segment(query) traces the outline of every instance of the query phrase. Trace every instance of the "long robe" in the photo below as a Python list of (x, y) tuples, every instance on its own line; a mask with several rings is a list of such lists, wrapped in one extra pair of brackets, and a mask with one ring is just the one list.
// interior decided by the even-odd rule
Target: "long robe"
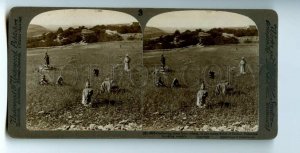
[(161, 58), (160, 62), (161, 60), (161, 67), (164, 68), (165, 68), (165, 64), (166, 60), (164, 56), (162, 54)]
[(128, 72), (129, 70), (130, 72), (130, 59), (127, 55), (124, 59), (124, 71)]
[(206, 100), (206, 96), (207, 98), (208, 94), (207, 90), (201, 89), (197, 92), (197, 100), (196, 105), (201, 108), (205, 106)]
[(50, 59), (48, 55), (46, 54), (44, 58), (45, 59), (45, 63), (47, 66), (50, 65)]
[(246, 62), (243, 58), (240, 62), (240, 74), (245, 74), (246, 72), (245, 73)]
[(85, 88), (84, 90), (83, 88), (82, 97), (82, 104), (87, 105), (91, 104), (92, 100), (93, 90), (92, 88)]

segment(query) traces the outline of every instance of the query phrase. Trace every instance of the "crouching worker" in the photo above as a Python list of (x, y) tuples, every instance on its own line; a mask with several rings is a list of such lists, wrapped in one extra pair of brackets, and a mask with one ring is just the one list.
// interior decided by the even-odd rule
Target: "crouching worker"
[(205, 108), (206, 104), (206, 99), (208, 95), (208, 93), (206, 89), (205, 91), (205, 86), (203, 82), (200, 87), (200, 89), (197, 93), (197, 100), (196, 105), (200, 108)]
[(61, 75), (57, 78), (56, 85), (62, 86), (64, 83), (62, 76)]
[(49, 83), (49, 81), (47, 80), (45, 75), (42, 75), (42, 77), (40, 81), (39, 82), (40, 85), (48, 85)]
[(108, 93), (115, 91), (117, 91), (119, 89), (117, 83), (115, 81), (108, 78), (106, 78), (102, 83), (100, 87), (100, 91), (103, 93), (107, 92)]
[(83, 89), (82, 96), (82, 104), (85, 106), (90, 106), (92, 102), (93, 89), (91, 88), (90, 83), (91, 82), (87, 81), (85, 87), (85, 89)]
[(171, 88), (179, 88), (180, 87), (179, 80), (176, 78), (174, 78), (171, 85)]
[(158, 77), (158, 78), (155, 83), (155, 86), (158, 87), (166, 87), (166, 86), (163, 81), (161, 77)]
[(230, 89), (230, 85), (229, 82), (223, 82), (219, 83), (216, 85), (215, 92), (216, 95), (227, 95), (228, 91), (230, 91), (231, 87)]

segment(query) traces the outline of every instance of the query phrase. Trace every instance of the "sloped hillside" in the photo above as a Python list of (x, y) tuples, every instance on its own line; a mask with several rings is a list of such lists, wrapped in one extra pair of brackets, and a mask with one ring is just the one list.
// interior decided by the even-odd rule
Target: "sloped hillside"
[(27, 33), (27, 37), (30, 37), (42, 35), (44, 33), (50, 32), (50, 30), (42, 26), (33, 24), (31, 24), (28, 26)]
[(167, 35), (168, 33), (158, 28), (154, 27), (146, 27), (144, 33), (144, 38), (147, 39), (158, 37), (160, 37), (162, 35)]

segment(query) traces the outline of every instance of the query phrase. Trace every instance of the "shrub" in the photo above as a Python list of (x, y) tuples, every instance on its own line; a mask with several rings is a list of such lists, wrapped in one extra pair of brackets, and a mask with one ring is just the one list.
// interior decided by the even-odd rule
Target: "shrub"
[(252, 43), (252, 41), (248, 39), (244, 40), (244, 43)]

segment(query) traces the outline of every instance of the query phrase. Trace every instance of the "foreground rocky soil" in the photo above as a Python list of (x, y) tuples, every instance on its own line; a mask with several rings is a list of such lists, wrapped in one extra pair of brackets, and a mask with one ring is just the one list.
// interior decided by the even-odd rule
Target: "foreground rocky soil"
[[(89, 130), (110, 131), (139, 131), (143, 130), (143, 126), (141, 125), (135, 124), (137, 123), (128, 122), (128, 120), (123, 120), (117, 124), (113, 124), (101, 125), (91, 124), (87, 127), (80, 125), (74, 125), (76, 124), (62, 126), (54, 130), (68, 130), (72, 131), (83, 130)], [(258, 125), (250, 126), (252, 125), (242, 124), (241, 122), (237, 122), (229, 126), (218, 126), (220, 127), (206, 125), (199, 127), (195, 125), (190, 125), (194, 123), (184, 126), (177, 126), (173, 128), (169, 129), (166, 130), (169, 131), (205, 131), (226, 132), (256, 132), (258, 129)]]

